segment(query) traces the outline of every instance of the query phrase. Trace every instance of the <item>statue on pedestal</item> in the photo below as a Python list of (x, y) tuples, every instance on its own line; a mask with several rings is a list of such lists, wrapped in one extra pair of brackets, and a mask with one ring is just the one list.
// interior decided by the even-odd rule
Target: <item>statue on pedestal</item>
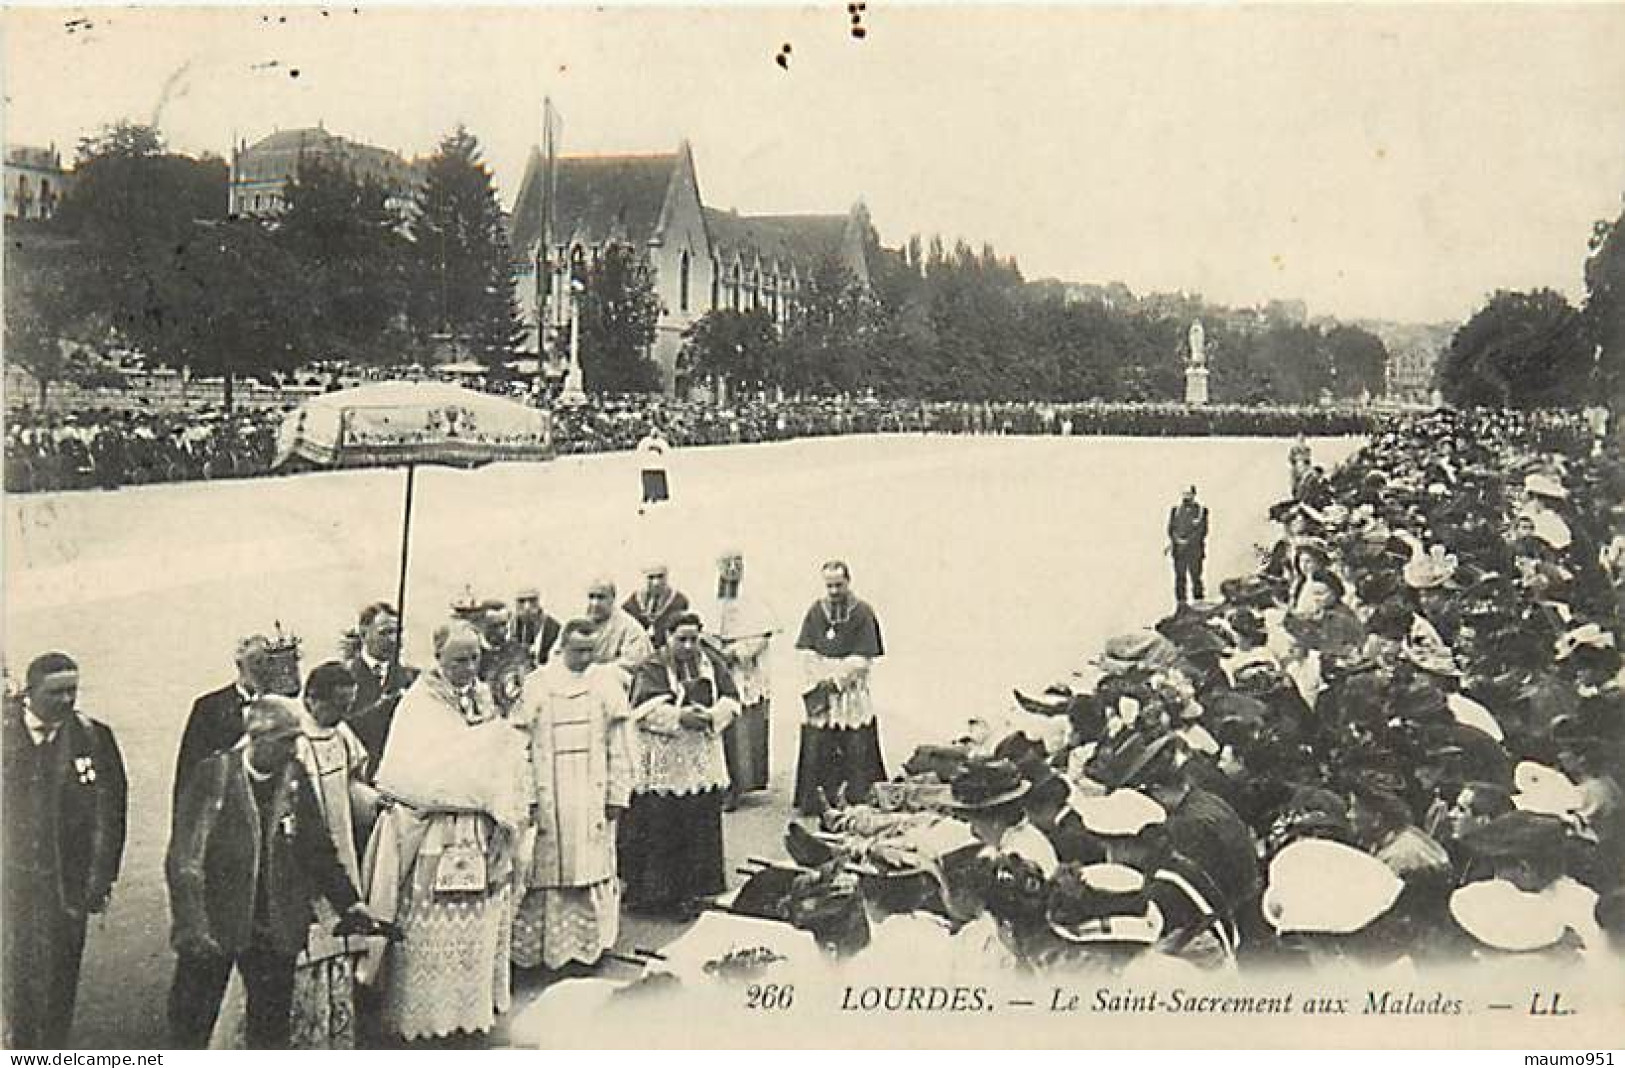
[(1208, 382), (1209, 374), (1205, 349), (1205, 331), (1200, 320), (1196, 320), (1191, 325), (1188, 335), (1189, 351), (1186, 364), (1186, 393), (1185, 402), (1189, 405), (1204, 405), (1208, 403)]

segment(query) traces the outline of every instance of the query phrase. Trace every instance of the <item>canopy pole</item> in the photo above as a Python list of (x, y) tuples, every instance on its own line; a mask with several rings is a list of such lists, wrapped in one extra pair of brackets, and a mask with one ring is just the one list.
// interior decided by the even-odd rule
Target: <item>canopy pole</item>
[(397, 667), (402, 661), (402, 647), (406, 638), (407, 578), (416, 463), (408, 463), (403, 512), (400, 564), (396, 600), (398, 633), (393, 659)]

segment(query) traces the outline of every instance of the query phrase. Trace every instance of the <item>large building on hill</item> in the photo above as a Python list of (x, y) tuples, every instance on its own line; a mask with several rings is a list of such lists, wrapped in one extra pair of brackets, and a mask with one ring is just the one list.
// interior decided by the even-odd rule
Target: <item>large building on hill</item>
[(404, 211), (410, 204), (423, 175), (420, 164), (408, 161), (396, 152), (344, 138), (319, 126), (276, 132), (250, 145), (235, 145), (231, 169), (229, 213), (233, 215), (268, 215), (281, 211), (286, 183), (298, 178), (305, 163), (313, 160), (343, 169), (359, 179), (377, 181), (388, 190), (390, 206)]
[(4, 161), (4, 218), (10, 221), (29, 221), (49, 219), (53, 216), (67, 189), (71, 175), (64, 170), (59, 152), (53, 147), (6, 145)]
[[(685, 330), (712, 309), (765, 310), (781, 325), (786, 321), (811, 273), (828, 258), (840, 262), (863, 284), (869, 283), (871, 228), (866, 210), (860, 203), (845, 214), (745, 216), (705, 206), (690, 147), (685, 140), (673, 154), (563, 156), (555, 160), (551, 184), (542, 151), (533, 149), (510, 219), (510, 240), (516, 260), (518, 300), (527, 329), (527, 347), (555, 363), (566, 356), (573, 306), (570, 291), (571, 263), (589, 263), (614, 243), (644, 252), (653, 270), (661, 311), (650, 355), (660, 367), (666, 391), (674, 390), (677, 357)], [(551, 225), (544, 225), (549, 184), (552, 189)]]

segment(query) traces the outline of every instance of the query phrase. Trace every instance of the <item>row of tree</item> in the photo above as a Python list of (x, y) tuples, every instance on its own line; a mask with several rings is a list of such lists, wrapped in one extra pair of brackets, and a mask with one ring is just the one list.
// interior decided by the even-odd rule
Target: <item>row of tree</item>
[[(1183, 398), (1188, 321), (1087, 303), (1073, 303), (1025, 283), (1015, 260), (1002, 258), (991, 248), (913, 239), (899, 252), (881, 250), (871, 235), (867, 288), (834, 259), (817, 266), (781, 333), (765, 311), (713, 311), (687, 332), (678, 370), (691, 381), (723, 379), (747, 390), (778, 387), (804, 391), (872, 389), (883, 395), (937, 399), (1170, 400)], [(1207, 329), (1214, 400), (1237, 402), (1315, 403), (1326, 394), (1345, 398), (1382, 392), (1387, 354), (1381, 339), (1361, 328), (1276, 324), (1262, 331), (1236, 331), (1216, 322)]]
[(1595, 223), (1584, 268), (1587, 296), (1578, 309), (1562, 294), (1550, 289), (1496, 292), (1451, 338), (1439, 371), (1440, 385), (1447, 401), (1457, 405), (1525, 408), (1574, 407), (1602, 404), (1617, 412), (1625, 398), (1625, 210), (1617, 219)]
[(225, 380), (228, 404), (233, 380), (245, 376), (268, 379), (313, 361), (328, 359), (387, 365), (420, 362), (448, 349), (486, 360), (495, 368), (510, 358), (519, 332), (505, 222), (476, 138), (461, 127), (441, 141), (411, 199), (320, 157), (306, 158), (284, 189), (282, 210), (264, 217), (229, 216), (229, 167), (219, 158), (196, 159), (167, 151), (155, 128), (122, 123), (80, 143), (73, 187), (53, 220), (7, 243), (7, 355), (32, 373), (43, 391), (54, 381), (86, 379), (103, 366), (89, 354), (116, 345), (142, 352), (158, 364)]

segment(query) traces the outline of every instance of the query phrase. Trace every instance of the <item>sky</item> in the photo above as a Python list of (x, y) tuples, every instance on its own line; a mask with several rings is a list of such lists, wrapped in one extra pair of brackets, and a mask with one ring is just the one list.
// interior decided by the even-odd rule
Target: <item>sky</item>
[(420, 156), (459, 122), (479, 136), (505, 204), (512, 204), (548, 96), (562, 115), (564, 153), (659, 152), (690, 141), (705, 203), (746, 212), (840, 212), (862, 199), (886, 244), (940, 232), (1016, 256), (1028, 278), (1125, 282), (1138, 293), (1183, 289), (1232, 306), (1297, 297), (1315, 314), (1414, 321), (1464, 320), (1496, 289), (1550, 286), (1581, 299), (1585, 248), (1594, 221), (1620, 215), (1625, 186), (1625, 5), (1227, 6), (933, 6), (866, 0), (863, 39), (853, 38), (847, 5), (738, 7), (11, 8), (4, 13), (5, 142), (59, 145), (67, 155), (80, 137), (121, 118), (158, 124), (173, 149), (227, 155), (233, 141), (309, 125)]

